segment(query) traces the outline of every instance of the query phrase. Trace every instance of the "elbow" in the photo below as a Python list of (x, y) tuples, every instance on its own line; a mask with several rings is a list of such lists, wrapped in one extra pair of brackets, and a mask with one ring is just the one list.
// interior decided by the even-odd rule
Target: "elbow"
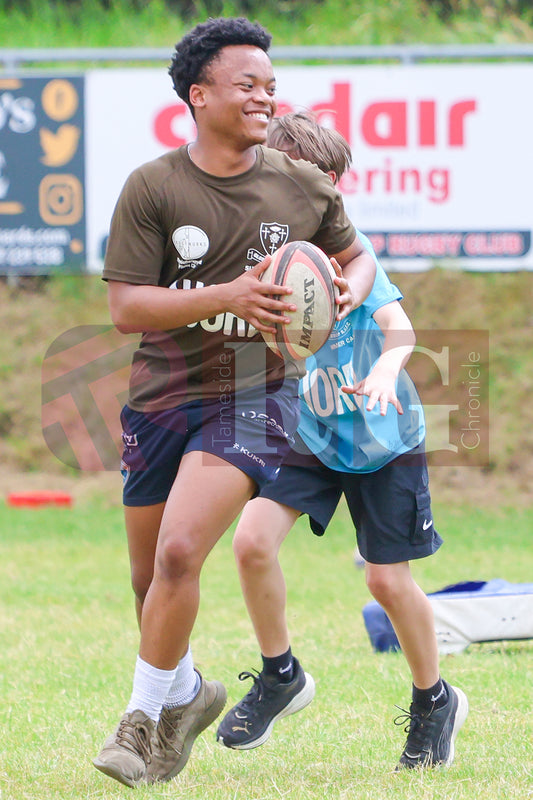
[(142, 329), (132, 324), (122, 309), (111, 308), (111, 320), (116, 330), (122, 334), (129, 334), (142, 332)]
[(132, 322), (134, 315), (131, 303), (131, 294), (128, 287), (117, 283), (109, 283), (108, 306), (112, 323), (118, 332), (122, 334), (136, 333), (141, 331)]
[(109, 309), (112, 323), (119, 333), (128, 333), (132, 332), (125, 316), (123, 308), (118, 303), (109, 303)]
[(406, 333), (406, 341), (405, 343), (409, 350), (410, 354), (412, 354), (415, 348), (417, 339), (415, 331), (411, 327)]
[(141, 332), (134, 328), (133, 326), (121, 323), (113, 320), (114, 328), (121, 334), (128, 334)]

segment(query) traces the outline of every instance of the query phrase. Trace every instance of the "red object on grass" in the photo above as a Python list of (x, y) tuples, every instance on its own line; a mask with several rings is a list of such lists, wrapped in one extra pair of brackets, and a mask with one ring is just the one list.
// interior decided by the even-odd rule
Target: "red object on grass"
[(69, 493), (57, 491), (48, 491), (43, 491), (13, 492), (7, 495), (7, 504), (11, 506), (20, 507), (31, 507), (54, 506), (71, 507), (73, 503), (72, 497)]

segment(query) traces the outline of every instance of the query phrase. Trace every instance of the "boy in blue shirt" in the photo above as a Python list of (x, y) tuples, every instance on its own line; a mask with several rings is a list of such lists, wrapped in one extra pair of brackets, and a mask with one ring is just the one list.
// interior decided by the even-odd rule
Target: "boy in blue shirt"
[[(356, 528), (359, 551), (365, 559), (366, 582), (371, 592), (388, 614), (412, 674), (412, 703), (406, 717), (408, 737), (396, 769), (452, 764), (455, 739), (469, 711), (465, 694), (440, 678), (438, 650), (430, 601), (411, 576), (409, 560), (433, 554), (443, 542), (433, 525), (424, 446), (425, 426), (423, 412), (415, 387), (404, 368), (415, 344), (414, 330), (399, 302), (403, 297), (378, 263), (369, 240), (358, 234), (376, 261), (376, 280), (366, 300), (335, 326), (327, 343), (306, 362), (307, 373), (300, 383), (301, 419), (293, 452), (282, 465), (278, 479), (260, 491), (259, 496), (246, 504), (234, 537), (234, 549), (245, 600), (261, 650), (263, 665), (261, 674), (241, 673), (240, 679), (253, 678), (254, 684), (242, 700), (227, 713), (218, 728), (217, 739), (229, 748), (250, 749), (266, 742), (276, 721), (305, 707), (314, 697), (314, 682), (291, 652), (285, 613), (285, 584), (278, 557), (279, 548), (299, 515), (308, 513), (312, 532), (322, 536), (343, 493)], [(268, 143), (292, 157), (312, 161), (336, 183), (352, 161), (349, 146), (338, 132), (323, 128), (309, 115), (295, 112), (271, 121)]]

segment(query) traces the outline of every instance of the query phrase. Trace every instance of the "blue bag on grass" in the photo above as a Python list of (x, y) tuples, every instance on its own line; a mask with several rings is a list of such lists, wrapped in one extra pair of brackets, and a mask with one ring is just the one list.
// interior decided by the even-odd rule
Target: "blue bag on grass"
[[(488, 581), (466, 581), (450, 585), (436, 592), (428, 594), (433, 610), (439, 652), (443, 654), (463, 651), (470, 643), (479, 642), (526, 639), (533, 639), (533, 583), (513, 584), (501, 579), (495, 579)], [(397, 651), (401, 649), (390, 620), (377, 601), (371, 601), (363, 607), (363, 618), (373, 649), (378, 652)]]

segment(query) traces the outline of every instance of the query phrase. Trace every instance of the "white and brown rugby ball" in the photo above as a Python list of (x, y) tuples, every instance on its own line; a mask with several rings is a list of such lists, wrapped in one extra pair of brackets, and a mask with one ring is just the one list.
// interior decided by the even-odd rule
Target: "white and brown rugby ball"
[(261, 332), (266, 343), (279, 357), (288, 360), (302, 360), (316, 352), (327, 340), (334, 324), (337, 311), (335, 300), (339, 292), (334, 282), (335, 272), (327, 255), (318, 247), (307, 241), (294, 241), (282, 246), (274, 253), (270, 264), (263, 274), (261, 279), (266, 282), (293, 288), (293, 294), (279, 297), (296, 305), (297, 311), (287, 313), (292, 318), (289, 324), (276, 324), (276, 334)]

